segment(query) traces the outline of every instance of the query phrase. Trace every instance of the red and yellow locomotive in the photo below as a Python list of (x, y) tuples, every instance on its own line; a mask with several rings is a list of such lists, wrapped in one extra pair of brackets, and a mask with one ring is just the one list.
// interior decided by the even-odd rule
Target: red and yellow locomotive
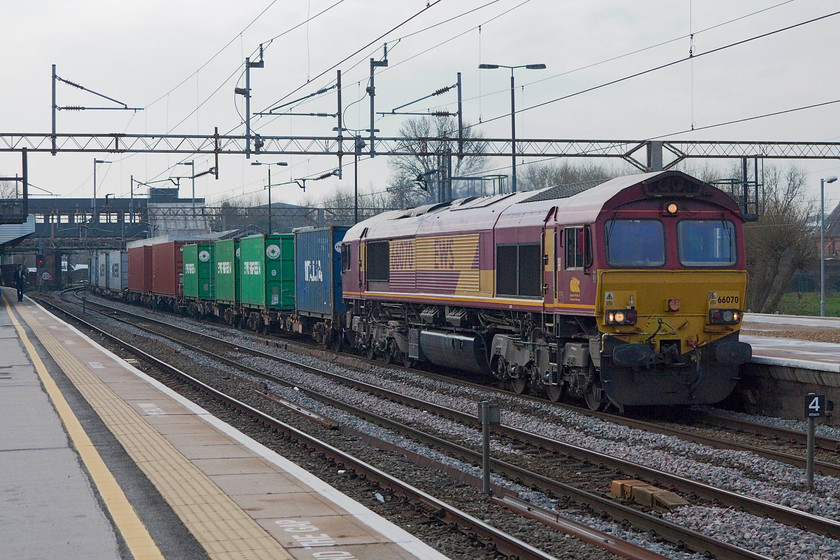
[(420, 360), (496, 377), (520, 393), (531, 389), (557, 401), (564, 395), (583, 398), (592, 409), (617, 406), (705, 404), (723, 400), (734, 389), (740, 364), (750, 361), (751, 348), (737, 339), (745, 299), (746, 277), (741, 217), (737, 204), (722, 191), (680, 172), (668, 171), (616, 178), (586, 190), (563, 187), (485, 197), (474, 197), (378, 215), (351, 228), (342, 242), (343, 293), (347, 309), (345, 331), (351, 344), (370, 355), (407, 363)]

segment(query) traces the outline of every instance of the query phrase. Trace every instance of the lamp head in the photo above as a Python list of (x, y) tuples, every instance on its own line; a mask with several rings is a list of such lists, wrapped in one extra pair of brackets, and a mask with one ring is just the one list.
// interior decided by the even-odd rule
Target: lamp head
[(545, 69), (547, 65), (543, 64), (530, 64), (525, 66), (526, 69), (534, 69), (536, 70), (541, 69)]
[(478, 68), (481, 69), (496, 69), (500, 68), (500, 65), (494, 64), (480, 64)]
[(837, 181), (838, 177), (836, 176), (831, 176), (820, 180), (822, 180), (826, 183), (832, 183), (836, 181)]

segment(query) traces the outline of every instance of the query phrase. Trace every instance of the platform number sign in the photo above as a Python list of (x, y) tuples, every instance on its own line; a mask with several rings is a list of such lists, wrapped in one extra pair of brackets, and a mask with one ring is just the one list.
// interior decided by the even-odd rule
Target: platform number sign
[(805, 405), (805, 418), (816, 418), (825, 416), (826, 400), (825, 395), (820, 395), (810, 394), (806, 396)]

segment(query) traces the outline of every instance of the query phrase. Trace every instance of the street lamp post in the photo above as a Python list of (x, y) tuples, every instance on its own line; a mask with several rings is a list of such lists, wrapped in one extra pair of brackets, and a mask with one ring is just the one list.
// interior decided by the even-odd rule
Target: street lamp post
[(94, 159), (93, 176), (93, 191), (92, 210), (92, 214), (91, 223), (96, 219), (96, 202), (97, 182), (97, 178), (96, 174), (97, 170), (97, 164), (109, 164), (112, 162), (110, 161)]
[(512, 165), (512, 178), (511, 182), (512, 186), (512, 192), (517, 192), (516, 159), (516, 145), (515, 122), (515, 91), (514, 70), (518, 68), (537, 70), (546, 68), (546, 64), (534, 64), (510, 66), (508, 65), (486, 64), (480, 64), (478, 69), (490, 69), (507, 68), (511, 70), (510, 81), (511, 113), (511, 143)]
[(821, 210), (820, 219), (820, 316), (825, 317), (825, 270), (824, 247), (824, 183), (832, 183), (837, 180), (837, 176), (832, 176), (830, 177), (820, 179)]
[(272, 230), (271, 196), (271, 187), (273, 186), (271, 182), (271, 165), (283, 166), (287, 166), (289, 164), (286, 162), (262, 163), (263, 162), (252, 162), (251, 165), (255, 166), (264, 165), (268, 166), (268, 176), (267, 178), (268, 182), (264, 189), (268, 189), (268, 234), (270, 234)]

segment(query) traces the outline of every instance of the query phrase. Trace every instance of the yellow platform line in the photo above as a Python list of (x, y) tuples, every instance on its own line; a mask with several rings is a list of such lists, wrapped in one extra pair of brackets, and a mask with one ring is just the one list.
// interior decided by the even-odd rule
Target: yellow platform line
[(24, 308), (18, 308), (21, 315), (55, 360), (139, 467), (145, 474), (211, 558), (217, 560), (252, 559), (293, 560), (292, 556), (270, 535), (211, 480), (164, 438), (137, 412), (98, 377), (45, 327)]
[(58, 413), (73, 444), (85, 465), (105, 504), (118, 530), (124, 539), (135, 560), (151, 560), (164, 558), (160, 551), (126, 497), (113, 475), (107, 467), (49, 373), (21, 325), (11, 310), (9, 303), (4, 296), (3, 300), (7, 311), (50, 399)]

